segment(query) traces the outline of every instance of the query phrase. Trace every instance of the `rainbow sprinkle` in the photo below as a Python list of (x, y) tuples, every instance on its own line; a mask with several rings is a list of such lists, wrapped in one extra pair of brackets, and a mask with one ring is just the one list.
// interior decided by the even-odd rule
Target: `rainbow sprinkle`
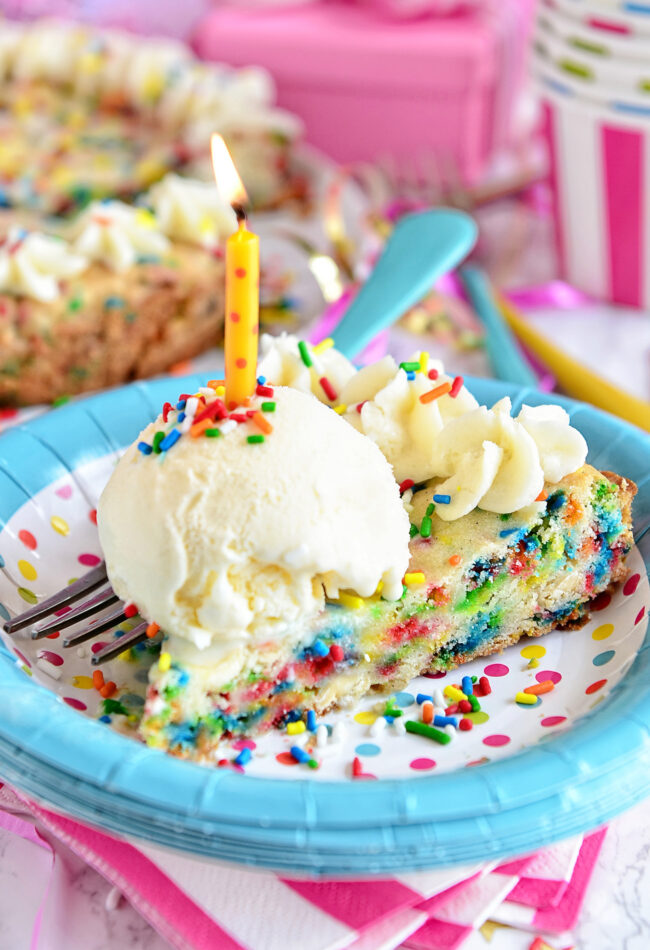
[(446, 382), (423, 394), (419, 398), (420, 402), (424, 404), (428, 404), (443, 395), (450, 392), (452, 383)]
[(330, 401), (335, 401), (338, 397), (338, 395), (332, 384), (327, 377), (323, 376), (319, 380), (321, 386), (325, 394)]
[(265, 377), (258, 377), (256, 396), (265, 398), (258, 407), (251, 406), (251, 398), (245, 400), (245, 405), (229, 413), (218, 393), (223, 389), (221, 380), (211, 380), (209, 386), (203, 386), (194, 394), (182, 393), (174, 406), (168, 402), (164, 403), (161, 414), (163, 423), (169, 429), (156, 431), (150, 443), (143, 440), (137, 443), (137, 448), (144, 456), (164, 454), (171, 449), (185, 434), (194, 439), (206, 437), (212, 439), (224, 436), (235, 429), (238, 424), (252, 424), (258, 431), (248, 435), (246, 440), (248, 444), (261, 444), (273, 431), (273, 426), (263, 413), (276, 412), (276, 402), (271, 397), (275, 396), (273, 387), (265, 385)]
[(405, 724), (406, 731), (410, 733), (419, 735), (433, 740), (443, 745), (448, 744), (451, 740), (451, 736), (445, 732), (425, 723), (413, 720), (407, 720)]
[(306, 342), (302, 340), (298, 342), (298, 349), (303, 363), (307, 368), (311, 368), (313, 365), (313, 361), (309, 353), (308, 348)]
[(457, 376), (453, 379), (449, 393), (450, 398), (456, 398), (458, 395), (464, 383), (464, 380), (462, 376)]
[(250, 747), (244, 747), (239, 753), (234, 760), (234, 763), (239, 766), (244, 766), (250, 761), (252, 757), (252, 753)]
[(177, 429), (173, 428), (160, 442), (159, 447), (161, 452), (167, 451), (172, 448), (181, 437), (181, 432)]

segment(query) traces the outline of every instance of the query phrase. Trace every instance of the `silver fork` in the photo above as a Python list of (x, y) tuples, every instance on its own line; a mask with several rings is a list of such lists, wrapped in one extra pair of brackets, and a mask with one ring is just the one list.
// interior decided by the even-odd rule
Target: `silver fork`
[[(75, 625), (85, 620), (90, 621), (80, 629), (66, 636), (63, 641), (63, 648), (75, 647), (114, 628), (126, 619), (125, 605), (114, 592), (108, 581), (105, 564), (101, 562), (77, 581), (3, 624), (5, 632), (11, 635), (32, 626), (31, 638), (35, 640), (46, 638), (51, 634)], [(93, 654), (91, 663), (96, 666), (115, 658), (128, 649), (148, 639), (147, 629), (149, 625), (147, 621), (143, 621)], [(114, 607), (108, 614), (99, 617), (108, 607)], [(71, 605), (84, 601), (73, 609)], [(91, 594), (88, 600), (82, 600)]]

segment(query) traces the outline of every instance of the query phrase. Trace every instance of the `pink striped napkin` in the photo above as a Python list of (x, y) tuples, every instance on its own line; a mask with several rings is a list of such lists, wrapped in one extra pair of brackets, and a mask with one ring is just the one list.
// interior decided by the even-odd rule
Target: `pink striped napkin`
[[(111, 882), (172, 946), (181, 950), (284, 950), (289, 931), (292, 942), (303, 950), (390, 950), (403, 945), (413, 950), (459, 950), (489, 918), (497, 920), (514, 913), (522, 915), (521, 930), (559, 932), (577, 915), (604, 832), (585, 840), (599, 839), (584, 850), (575, 841), (496, 868), (489, 865), (399, 875), (388, 880), (319, 882), (287, 879), (274, 874), (223, 866), (168, 852), (149, 845), (122, 842), (70, 819), (53, 814), (5, 787), (0, 787), (0, 832), (16, 835), (35, 846), (52, 850), (46, 839), (51, 834)], [(33, 928), (30, 950), (43, 950), (39, 941), (40, 920), (47, 898), (46, 886)], [(539, 906), (532, 905), (535, 883), (542, 881)], [(564, 885), (564, 897), (558, 898), (560, 884)]]
[[(495, 921), (535, 933), (542, 931), (554, 934), (561, 934), (575, 927), (596, 862), (607, 830), (602, 829), (587, 836), (580, 842), (579, 847), (573, 849), (566, 842), (564, 858), (569, 858), (562, 872), (562, 879), (540, 876), (544, 873), (546, 852), (540, 852), (507, 898), (491, 916)], [(550, 867), (557, 858), (561, 859), (562, 845), (548, 851), (556, 851), (549, 863)], [(568, 874), (569, 864), (572, 870)]]

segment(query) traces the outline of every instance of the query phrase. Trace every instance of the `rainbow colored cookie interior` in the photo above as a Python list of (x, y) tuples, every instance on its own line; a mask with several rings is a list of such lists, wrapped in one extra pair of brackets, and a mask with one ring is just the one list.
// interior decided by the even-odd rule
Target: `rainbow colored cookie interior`
[(297, 646), (289, 651), (281, 642), (268, 642), (249, 654), (237, 675), (223, 682), (212, 668), (180, 663), (170, 651), (165, 663), (153, 664), (140, 734), (147, 743), (177, 755), (208, 762), (217, 756), (220, 739), (256, 734), (301, 718), (310, 708), (320, 715), (332, 707), (350, 704), (369, 691), (389, 692), (403, 688), (416, 674), (451, 669), (473, 658), (498, 652), (524, 635), (539, 636), (555, 628), (579, 626), (587, 618), (593, 599), (627, 574), (624, 560), (632, 545), (631, 508), (634, 484), (586, 465), (544, 491), (547, 497), (512, 515), (498, 515), (477, 509), (457, 521), (443, 522), (431, 509), (431, 489), (418, 490), (411, 501), (411, 558), (402, 598), (396, 602), (383, 601), (380, 592), (365, 600), (344, 592), (337, 603), (328, 603)]

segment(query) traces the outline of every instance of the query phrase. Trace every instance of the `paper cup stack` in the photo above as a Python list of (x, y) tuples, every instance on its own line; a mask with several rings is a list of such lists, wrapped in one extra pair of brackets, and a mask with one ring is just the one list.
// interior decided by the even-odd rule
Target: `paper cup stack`
[(559, 255), (563, 276), (577, 287), (599, 298), (650, 309), (650, 0), (632, 3), (627, 0), (539, 0), (532, 64), (533, 71), (543, 99), (546, 130), (549, 143)]

